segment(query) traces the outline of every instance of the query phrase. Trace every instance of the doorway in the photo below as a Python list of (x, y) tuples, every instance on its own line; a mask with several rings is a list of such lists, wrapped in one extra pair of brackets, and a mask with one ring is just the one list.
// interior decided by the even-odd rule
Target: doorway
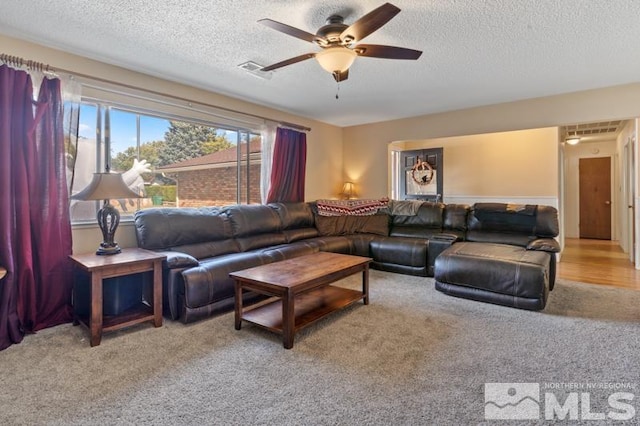
[(599, 157), (595, 158), (579, 158), (579, 238), (592, 239), (611, 240), (611, 218), (612, 214), (611, 191), (611, 157)]
[(630, 136), (624, 146), (624, 153), (622, 162), (623, 166), (623, 210), (627, 209), (623, 216), (623, 247), (628, 253), (630, 262), (634, 262), (635, 258), (635, 250), (634, 237), (635, 233), (634, 210), (634, 194), (635, 190), (634, 175), (635, 166), (634, 139)]
[(443, 148), (429, 148), (416, 150), (402, 151), (399, 156), (399, 162), (396, 179), (399, 185), (398, 192), (398, 199), (414, 199), (437, 202), (443, 201), (443, 180), (444, 175), (443, 158)]

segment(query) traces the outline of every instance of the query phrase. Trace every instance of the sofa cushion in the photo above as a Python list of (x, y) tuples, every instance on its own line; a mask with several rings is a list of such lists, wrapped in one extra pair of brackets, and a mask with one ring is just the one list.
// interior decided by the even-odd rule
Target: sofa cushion
[(463, 204), (446, 204), (443, 213), (443, 232), (456, 234), (458, 236), (463, 237), (465, 232), (467, 231), (467, 218), (470, 210), (470, 206)]
[(307, 228), (303, 228), (287, 229), (283, 231), (287, 242), (293, 242), (310, 238), (317, 237), (319, 233), (316, 227), (309, 227)]
[(435, 267), (436, 288), (452, 295), (527, 309), (544, 309), (549, 291), (550, 254), (542, 251), (533, 251), (511, 245), (503, 244), (468, 242), (459, 242), (450, 247), (437, 257)]
[(286, 237), (282, 232), (282, 226), (280, 218), (277, 212), (273, 209), (265, 205), (235, 205), (222, 208), (222, 210), (229, 218), (233, 234), (239, 247), (240, 251), (247, 251), (259, 248), (286, 243)]
[(231, 225), (226, 215), (222, 213), (220, 209), (213, 207), (203, 207), (201, 208), (155, 208), (140, 210), (135, 213), (134, 218), (137, 242), (139, 247), (152, 250), (169, 249), (184, 245), (223, 240), (232, 238)]
[(352, 246), (352, 250), (351, 254), (366, 257), (371, 257), (370, 249), (370, 245), (371, 241), (381, 238), (387, 238), (384, 236), (380, 236), (373, 234), (354, 234), (346, 237), (350, 240)]
[(526, 247), (530, 241), (535, 239), (539, 236), (546, 237), (556, 237), (558, 228), (557, 217), (557, 210), (549, 206), (528, 205), (499, 203), (476, 203), (471, 210), (467, 220), (468, 231), (466, 237), (467, 241), (484, 242), (492, 242), (516, 245)]
[(436, 260), (436, 279), (442, 282), (480, 288), (498, 293), (534, 298), (541, 297), (545, 286), (548, 286), (548, 271), (550, 254), (538, 251), (529, 251), (523, 248), (505, 244), (460, 242), (445, 250)]
[(424, 228), (441, 229), (443, 225), (443, 216), (444, 204), (440, 203), (423, 202), (417, 210), (415, 215), (396, 215), (392, 216), (392, 226), (418, 226)]
[(286, 242), (292, 242), (315, 237), (319, 235), (318, 231), (314, 225), (315, 220), (313, 211), (308, 203), (301, 202), (297, 203), (271, 203), (267, 205), (277, 212), (281, 220), (282, 228), (286, 238)]
[(314, 216), (309, 204), (302, 202), (296, 203), (271, 203), (267, 205), (276, 211), (281, 221), (282, 229), (310, 228), (314, 226)]
[(467, 225), (470, 232), (489, 232), (514, 233), (528, 235), (533, 235), (536, 221), (535, 212), (535, 206), (526, 206), (522, 211), (512, 210), (508, 209), (509, 204), (501, 203), (476, 203), (473, 207), (468, 217), (468, 221)]
[(282, 226), (280, 218), (277, 212), (273, 209), (265, 205), (233, 205), (221, 209), (229, 218), (233, 235), (237, 237), (253, 236), (258, 234), (275, 233), (282, 231)]
[(375, 234), (385, 236), (389, 236), (389, 217), (387, 214), (380, 213), (368, 216), (350, 216), (346, 215), (340, 216), (324, 216), (316, 215), (315, 220), (316, 226), (321, 236), (330, 236), (347, 235), (361, 233)]
[(377, 238), (371, 241), (370, 246), (371, 256), (375, 262), (394, 264), (416, 267), (425, 267), (427, 260), (427, 251), (429, 240), (421, 238), (385, 237), (387, 238)]

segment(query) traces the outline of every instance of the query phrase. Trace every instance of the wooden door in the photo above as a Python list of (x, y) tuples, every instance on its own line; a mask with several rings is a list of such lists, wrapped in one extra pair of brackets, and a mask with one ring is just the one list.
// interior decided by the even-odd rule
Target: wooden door
[(579, 192), (580, 238), (602, 239), (611, 240), (611, 157), (602, 157), (600, 158), (581, 158), (579, 161)]

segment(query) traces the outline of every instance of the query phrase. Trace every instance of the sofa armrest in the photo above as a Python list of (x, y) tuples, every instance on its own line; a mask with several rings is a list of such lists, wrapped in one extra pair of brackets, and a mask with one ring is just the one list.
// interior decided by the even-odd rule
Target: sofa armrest
[(166, 255), (166, 259), (163, 265), (170, 269), (183, 268), (195, 266), (199, 266), (199, 261), (191, 255), (182, 252), (172, 251), (159, 251), (159, 253)]
[(557, 253), (561, 251), (560, 245), (555, 239), (551, 238), (538, 238), (529, 242), (526, 247), (527, 250), (542, 251), (552, 253)]
[(460, 237), (454, 234), (440, 233), (435, 235), (430, 238), (428, 243), (427, 262), (427, 272), (428, 276), (434, 276), (434, 268), (435, 260), (442, 252), (453, 244), (457, 241), (461, 240)]
[(451, 243), (452, 244), (457, 241), (461, 241), (463, 239), (462, 238), (455, 234), (451, 233), (440, 233), (434, 235), (429, 239), (431, 240), (442, 241), (446, 241)]

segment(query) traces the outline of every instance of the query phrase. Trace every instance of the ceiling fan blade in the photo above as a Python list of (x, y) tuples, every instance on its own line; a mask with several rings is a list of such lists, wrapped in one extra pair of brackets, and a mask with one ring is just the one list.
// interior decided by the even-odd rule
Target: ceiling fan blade
[(340, 72), (337, 71), (333, 72), (333, 76), (337, 83), (338, 82), (344, 81), (348, 79), (349, 70), (347, 69), (346, 71)]
[(316, 53), (309, 53), (294, 57), (263, 68), (260, 70), (265, 72), (270, 71), (289, 65), (309, 59), (315, 57)]
[(341, 33), (340, 39), (348, 43), (356, 42), (364, 38), (384, 25), (400, 12), (399, 8), (389, 3), (385, 3), (385, 4), (377, 8), (360, 18)]
[(422, 51), (392, 46), (378, 45), (358, 44), (354, 49), (359, 56), (394, 59), (399, 59), (416, 60), (422, 55)]
[(286, 34), (309, 42), (313, 42), (317, 38), (316, 35), (307, 32), (291, 26), (269, 19), (262, 19), (257, 21), (266, 26)]

